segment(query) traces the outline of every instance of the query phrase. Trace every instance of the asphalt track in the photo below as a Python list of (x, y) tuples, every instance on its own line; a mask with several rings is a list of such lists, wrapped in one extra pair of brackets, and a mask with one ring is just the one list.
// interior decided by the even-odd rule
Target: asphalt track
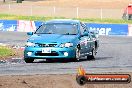
[[(84, 59), (78, 62), (64, 62), (66, 63), (60, 62), (53, 62), (37, 61), (34, 63), (30, 63), (28, 64), (24, 62), (24, 61), (20, 59), (21, 60), (17, 63), (4, 63), (0, 64), (0, 75), (22, 75), (41, 74), (68, 74), (75, 73), (77, 72), (77, 68), (81, 65), (86, 71), (90, 73), (103, 72), (132, 72), (132, 37), (124, 36), (101, 36), (99, 37), (100, 41), (100, 46), (95, 60), (85, 60), (85, 58), (81, 58)], [(28, 37), (26, 34), (27, 33), (11, 32), (0, 32), (0, 43), (4, 43), (12, 45), (15, 45), (24, 46), (25, 42)]]

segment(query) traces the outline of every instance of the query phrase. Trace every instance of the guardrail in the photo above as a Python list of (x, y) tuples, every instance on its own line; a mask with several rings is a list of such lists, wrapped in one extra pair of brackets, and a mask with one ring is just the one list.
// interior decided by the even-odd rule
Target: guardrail
[[(97, 30), (99, 33), (99, 35), (121, 35), (132, 36), (132, 25), (124, 24), (106, 24), (90, 23), (86, 23), (87, 27), (91, 30)], [(40, 26), (42, 23), (43, 22), (37, 21), (32, 21), (16, 20), (0, 20), (0, 31), (12, 31), (23, 32), (27, 32), (32, 31), (32, 32), (36, 30), (36, 28)]]

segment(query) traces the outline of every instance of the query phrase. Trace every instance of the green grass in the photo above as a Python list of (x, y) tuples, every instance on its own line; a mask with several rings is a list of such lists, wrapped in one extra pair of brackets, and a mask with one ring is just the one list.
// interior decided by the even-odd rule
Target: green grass
[(96, 18), (83, 18), (85, 19), (82, 18), (78, 19), (84, 22), (97, 23), (112, 23), (117, 24), (115, 23), (124, 24), (132, 24), (132, 20), (127, 20), (119, 19), (115, 19), (105, 18), (101, 20), (102, 19)]
[(0, 14), (0, 19), (11, 20), (25, 20), (38, 21), (44, 21), (52, 19), (62, 19), (63, 18), (64, 20), (64, 17), (50, 17), (36, 16), (22, 16), (18, 15), (20, 16), (16, 15), (12, 15), (4, 14)]
[(14, 55), (14, 54), (13, 50), (9, 48), (4, 46), (0, 46), (0, 57), (4, 57), (7, 56), (5, 57), (10, 56)]
[[(39, 21), (44, 21), (52, 19), (63, 19), (61, 18), (66, 19), (65, 17), (51, 17), (37, 16), (22, 16), (18, 15), (20, 16), (16, 15), (2, 14), (0, 14), (0, 19), (9, 20), (24, 20)], [(77, 19), (84, 22), (95, 23), (113, 23), (128, 24), (132, 24), (132, 20), (128, 20), (118, 19), (114, 19), (106, 18), (102, 19), (96, 18), (71, 18), (73, 19)]]

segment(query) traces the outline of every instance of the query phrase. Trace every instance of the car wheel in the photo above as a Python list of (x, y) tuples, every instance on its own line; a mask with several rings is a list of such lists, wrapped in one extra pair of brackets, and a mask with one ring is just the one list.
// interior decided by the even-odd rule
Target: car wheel
[(76, 54), (74, 59), (72, 60), (75, 61), (79, 61), (80, 55), (80, 51), (77, 47), (76, 49), (76, 53), (74, 54)]
[(34, 59), (25, 58), (24, 61), (27, 63), (33, 63)]
[(84, 76), (78, 76), (76, 79), (76, 80), (79, 85), (83, 85), (86, 84), (87, 80)]
[(124, 13), (122, 17), (123, 20), (127, 20), (128, 18), (126, 13)]
[(88, 61), (89, 60), (91, 60), (95, 59), (96, 53), (95, 47), (94, 47), (91, 53), (91, 55), (87, 56)]

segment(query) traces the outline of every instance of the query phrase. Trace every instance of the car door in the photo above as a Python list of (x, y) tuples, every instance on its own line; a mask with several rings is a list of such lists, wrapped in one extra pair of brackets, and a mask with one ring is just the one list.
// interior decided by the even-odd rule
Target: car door
[(89, 33), (87, 43), (87, 53), (91, 52), (93, 48), (93, 40), (91, 35)]
[(88, 51), (86, 50), (88, 46), (87, 45), (87, 38), (88, 37), (84, 36), (80, 38), (81, 52), (80, 50), (81, 54), (84, 54)]
[[(88, 47), (88, 41), (89, 37), (87, 36), (82, 36), (80, 39), (81, 51), (80, 50), (81, 54), (87, 54), (85, 53), (89, 52)], [(81, 34), (82, 34), (88, 30), (82, 25), (84, 24), (80, 23), (80, 28)]]

